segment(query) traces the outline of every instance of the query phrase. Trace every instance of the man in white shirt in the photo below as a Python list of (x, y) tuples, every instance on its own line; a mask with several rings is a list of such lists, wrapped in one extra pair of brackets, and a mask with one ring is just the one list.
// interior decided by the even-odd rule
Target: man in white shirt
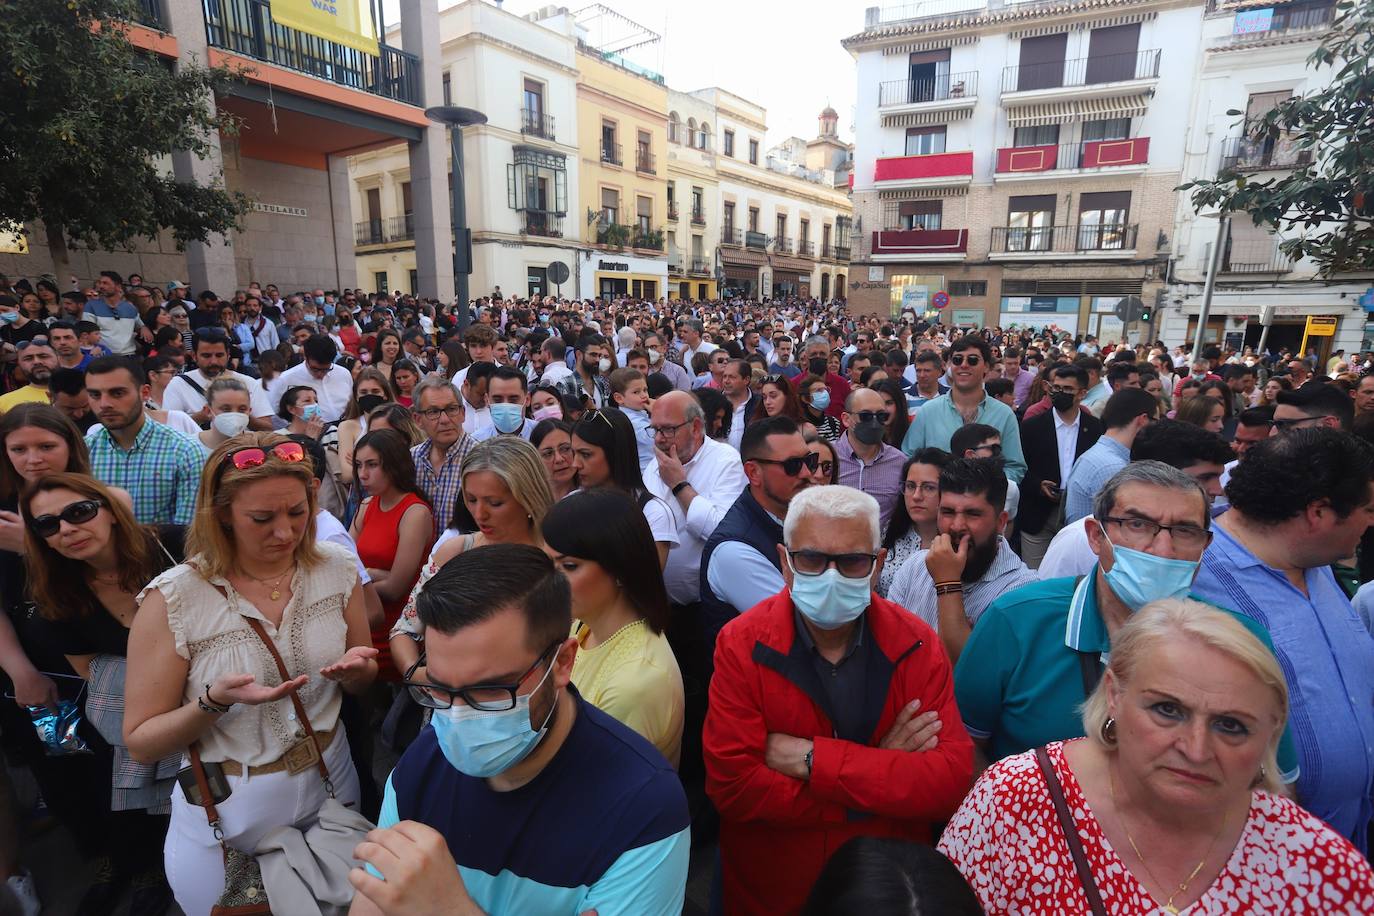
[(277, 327), (262, 314), (262, 301), (257, 295), (249, 295), (245, 299), (242, 309), (242, 322), (252, 337), (254, 342), (252, 358), (255, 362), (259, 355), (278, 346), (280, 342)]
[(346, 410), (352, 394), (352, 375), (347, 369), (334, 363), (337, 353), (337, 347), (331, 338), (323, 334), (315, 334), (307, 339), (302, 346), (304, 361), (278, 375), (268, 386), (267, 397), (269, 404), (280, 408), (281, 398), (291, 387), (306, 386), (315, 391), (321, 419), (327, 422), (337, 422)]
[(680, 332), (684, 345), (682, 349), (682, 364), (690, 375), (694, 375), (692, 368), (692, 359), (696, 353), (701, 352), (710, 353), (719, 348), (713, 343), (704, 338), (704, 324), (700, 320), (692, 319), (682, 321)]
[(481, 361), (470, 365), (459, 388), (464, 409), (463, 430), (470, 434), (492, 425), (488, 403), (488, 386), (495, 367), (491, 362)]
[(193, 353), (196, 369), (174, 377), (168, 385), (163, 395), (162, 406), (163, 410), (179, 410), (188, 414), (199, 424), (209, 423), (209, 412), (205, 395), (206, 388), (217, 378), (235, 378), (244, 384), (250, 395), (250, 429), (262, 431), (272, 430), (275, 413), (259, 380), (228, 370), (229, 339), (225, 331), (217, 327), (205, 327), (195, 333)]
[(574, 373), (566, 364), (566, 357), (567, 347), (561, 337), (555, 335), (544, 341), (540, 349), (545, 367), (539, 381), (540, 386), (554, 386)]

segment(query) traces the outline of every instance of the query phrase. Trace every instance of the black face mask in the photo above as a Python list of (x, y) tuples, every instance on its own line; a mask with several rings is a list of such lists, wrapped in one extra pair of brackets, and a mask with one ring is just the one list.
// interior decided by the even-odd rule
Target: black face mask
[(808, 372), (821, 378), (826, 377), (828, 361), (823, 357), (813, 357), (808, 362)]
[(876, 420), (859, 422), (854, 428), (855, 437), (864, 445), (873, 445), (882, 441), (885, 430), (883, 424)]
[(1062, 412), (1066, 411), (1073, 406), (1075, 395), (1063, 392), (1052, 392), (1050, 395), (1051, 404), (1056, 411)]
[(362, 395), (357, 400), (358, 406), (363, 416), (370, 414), (372, 410), (384, 403), (385, 399), (383, 396), (374, 394)]

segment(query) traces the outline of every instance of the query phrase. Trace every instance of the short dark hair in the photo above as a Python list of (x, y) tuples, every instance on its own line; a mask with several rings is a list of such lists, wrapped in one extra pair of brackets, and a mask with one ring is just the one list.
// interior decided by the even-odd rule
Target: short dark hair
[(1081, 367), (1086, 371), (1092, 373), (1096, 373), (1100, 376), (1103, 366), (1102, 360), (1096, 357), (1081, 355), (1074, 360), (1075, 364)]
[(995, 459), (953, 457), (940, 471), (940, 492), (964, 495), (980, 495), (999, 512), (1004, 509), (1008, 490), (1008, 482), (1000, 461)]
[(1225, 489), (1229, 502), (1249, 519), (1262, 524), (1278, 524), (1297, 516), (1317, 500), (1327, 500), (1339, 517), (1345, 518), (1369, 501), (1369, 483), (1374, 479), (1374, 448), (1349, 433), (1325, 428), (1294, 429), (1283, 436), (1271, 437), (1250, 447), (1245, 457), (1235, 468)]
[(336, 343), (326, 334), (313, 334), (302, 343), (302, 349), (305, 359), (318, 363), (332, 364), (338, 354)]
[(118, 273), (112, 270), (101, 270), (99, 276), (108, 278), (117, 284), (122, 286), (125, 283), (123, 277)]
[(1103, 409), (1101, 419), (1104, 430), (1109, 430), (1123, 428), (1143, 414), (1152, 419), (1158, 415), (1159, 401), (1152, 395), (1142, 389), (1126, 388), (1113, 393), (1108, 399)]
[(1280, 390), (1277, 397), (1277, 404), (1298, 407), (1307, 417), (1332, 416), (1338, 419), (1343, 430), (1349, 430), (1354, 418), (1354, 405), (1349, 395), (1334, 386), (1321, 381), (1310, 381), (1291, 391)]
[(966, 335), (952, 342), (949, 353), (953, 354), (971, 349), (975, 349), (982, 355), (984, 362), (990, 364), (992, 360), (991, 349), (989, 345), (982, 337), (975, 335)]
[(131, 376), (135, 384), (140, 387), (147, 383), (147, 375), (135, 359), (121, 356), (107, 356), (92, 360), (87, 366), (85, 372), (86, 376), (102, 375), (121, 370), (127, 371)]
[(578, 351), (584, 351), (591, 346), (601, 346), (609, 349), (610, 345), (606, 337), (593, 332), (584, 334), (575, 346)]
[(800, 433), (799, 427), (793, 419), (782, 414), (762, 419), (747, 426), (742, 436), (740, 444), (740, 455), (742, 461), (755, 460), (766, 448), (766, 440), (771, 435), (790, 435)]
[(49, 336), (51, 336), (51, 331), (59, 329), (68, 330), (75, 334), (76, 332), (74, 323), (66, 320), (53, 321), (48, 327), (49, 331)]
[(668, 623), (669, 603), (652, 533), (642, 509), (630, 496), (615, 488), (599, 487), (574, 493), (550, 507), (541, 525), (544, 543), (561, 555), (594, 561), (621, 585), (632, 606), (640, 613), (654, 634), (662, 633)]
[(986, 381), (984, 387), (989, 397), (998, 398), (1004, 395), (1014, 393), (1014, 383), (1011, 379), (1001, 378), (993, 378)]
[(1121, 383), (1127, 381), (1131, 375), (1138, 375), (1140, 371), (1139, 367), (1135, 363), (1131, 362), (1124, 363), (1118, 360), (1111, 363), (1107, 370), (1106, 376), (1109, 384)]
[(491, 380), (515, 380), (519, 381), (522, 392), (528, 392), (528, 380), (524, 373), (512, 367), (504, 365), (495, 365), (489, 376), (489, 385)]
[(1090, 381), (1087, 371), (1080, 365), (1070, 363), (1057, 365), (1049, 371), (1050, 379), (1061, 379), (1070, 378), (1077, 382), (1080, 388), (1086, 390)]
[(1182, 470), (1203, 462), (1224, 465), (1235, 458), (1235, 452), (1220, 436), (1193, 424), (1173, 419), (1162, 419), (1146, 426), (1134, 440), (1130, 454), (1131, 461), (1156, 460)]
[(950, 442), (950, 454), (957, 458), (962, 458), (965, 451), (976, 447), (990, 438), (995, 437), (1001, 438), (1001, 431), (997, 428), (986, 424), (973, 423), (963, 425), (952, 434)]
[(84, 319), (75, 322), (74, 326), (77, 334), (79, 335), (100, 331), (99, 325), (93, 321)]
[(515, 607), (523, 616), (527, 626), (526, 647), (540, 653), (568, 635), (572, 625), (570, 588), (566, 578), (556, 570), (552, 561), (540, 547), (512, 544), (491, 544), (466, 550), (442, 566), (421, 589), (416, 601), (416, 609), (421, 622), (440, 633), (449, 635), (469, 626), (486, 621), (502, 610)]
[(469, 385), (483, 381), (488, 381), (493, 375), (496, 369), (495, 363), (484, 361), (478, 361), (473, 363), (467, 368), (467, 372), (464, 378), (464, 383)]
[(80, 369), (59, 367), (51, 372), (48, 384), (49, 395), (64, 394), (70, 396), (79, 395), (85, 391), (85, 384), (86, 372)]
[(216, 327), (202, 327), (194, 332), (193, 339), (193, 352), (198, 352), (201, 344), (222, 345), (228, 350), (230, 345), (230, 340), (224, 329)]
[(916, 842), (870, 836), (856, 836), (847, 841), (831, 856), (812, 887), (800, 916), (848, 916), (859, 913), (929, 913), (944, 916), (982, 916), (983, 910), (975, 894), (954, 865), (936, 849)]
[(1238, 414), (1238, 424), (1242, 426), (1255, 427), (1271, 427), (1273, 423), (1274, 408), (1271, 406), (1247, 408)]
[(944, 361), (939, 353), (934, 350), (924, 350), (917, 353), (913, 359), (913, 365), (919, 365), (922, 363), (934, 363), (943, 370), (944, 366)]

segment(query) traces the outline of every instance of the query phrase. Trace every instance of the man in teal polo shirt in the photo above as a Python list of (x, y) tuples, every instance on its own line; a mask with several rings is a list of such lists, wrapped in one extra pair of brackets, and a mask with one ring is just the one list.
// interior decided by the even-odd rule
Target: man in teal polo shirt
[(921, 448), (934, 447), (949, 452), (952, 433), (968, 424), (985, 424), (995, 428), (1000, 432), (1005, 474), (1009, 480), (1019, 483), (1026, 471), (1017, 419), (1011, 408), (986, 394), (983, 381), (992, 365), (991, 349), (981, 337), (970, 335), (957, 339), (951, 346), (950, 365), (951, 390), (930, 400), (917, 410), (902, 443), (902, 449), (909, 457)]
[[(955, 668), (955, 692), (964, 725), (988, 763), (1050, 742), (1082, 736), (1080, 707), (1099, 679), (1115, 633), (1132, 613), (1155, 599), (1186, 596), (1211, 536), (1208, 502), (1198, 483), (1182, 472), (1159, 461), (1137, 461), (1115, 474), (1098, 494), (1086, 531), (1098, 562), (1089, 576), (1047, 579), (1008, 592), (990, 605), (971, 633)], [(1286, 732), (1278, 750), (1284, 782), (1297, 780), (1297, 756)], [(1227, 611), (1271, 648), (1268, 632), (1253, 620)]]

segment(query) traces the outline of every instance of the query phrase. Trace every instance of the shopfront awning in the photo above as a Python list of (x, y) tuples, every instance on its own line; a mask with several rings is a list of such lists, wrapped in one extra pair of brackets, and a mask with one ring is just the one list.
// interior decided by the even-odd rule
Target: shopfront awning
[(1078, 118), (1078, 102), (1070, 101), (1047, 102), (1007, 108), (1008, 122), (1012, 128), (1031, 126), (1068, 123)]
[(1147, 112), (1150, 96), (1144, 93), (1132, 95), (1108, 98), (1096, 98), (1037, 103), (1007, 108), (1008, 122), (1012, 128), (1032, 126), (1069, 123), (1075, 121), (1092, 121), (1144, 116)]
[(882, 115), (882, 127), (912, 127), (936, 124), (944, 124), (952, 121), (968, 119), (972, 116), (974, 105), (972, 100), (966, 107), (907, 113), (889, 114)]
[(722, 263), (725, 267), (734, 266), (749, 268), (756, 268), (763, 265), (767, 262), (767, 256), (764, 252), (745, 249), (723, 248), (719, 249)]
[(1149, 96), (1145, 94), (1108, 98), (1087, 99), (1079, 101), (1080, 111), (1080, 119), (1084, 121), (1092, 121), (1144, 116), (1148, 111)]

